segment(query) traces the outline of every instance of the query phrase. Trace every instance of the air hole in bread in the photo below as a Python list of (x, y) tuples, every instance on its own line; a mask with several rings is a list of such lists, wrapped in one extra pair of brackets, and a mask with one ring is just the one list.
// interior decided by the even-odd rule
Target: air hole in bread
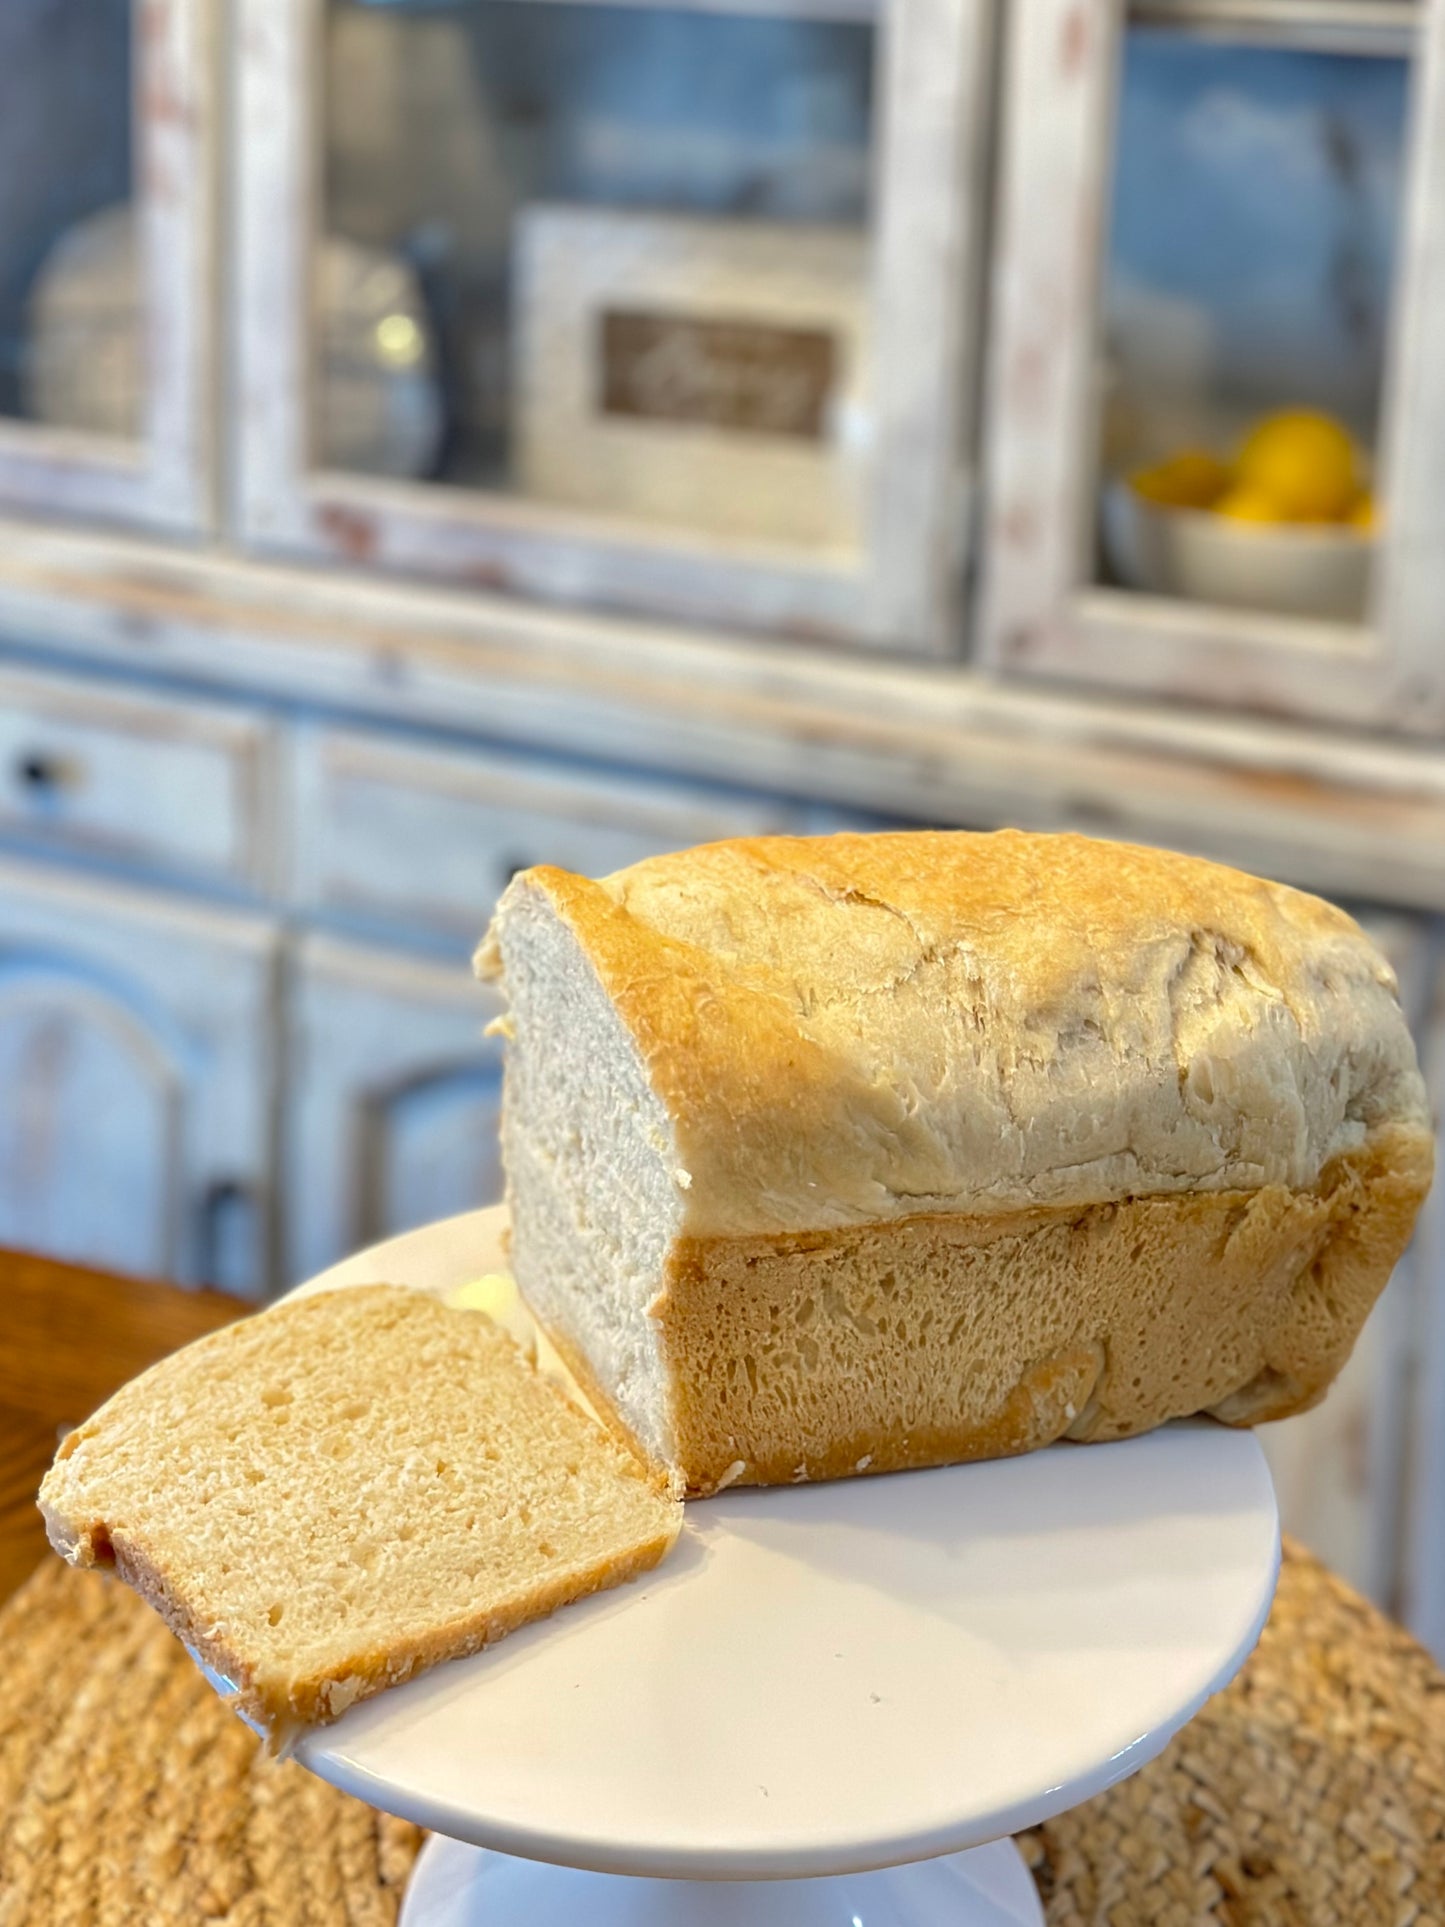
[(1213, 1105), (1216, 1095), (1213, 1064), (1209, 1056), (1201, 1055), (1190, 1060), (1185, 1080), (1187, 1093), (1205, 1108)]
[(273, 1628), (280, 1624), (284, 1614), (284, 1602), (276, 1602), (271, 1605), (267, 1613), (267, 1624)]
[(263, 1390), (261, 1396), (262, 1402), (267, 1408), (278, 1409), (286, 1407), (292, 1403), (294, 1395), (289, 1387), (281, 1386), (272, 1386)]

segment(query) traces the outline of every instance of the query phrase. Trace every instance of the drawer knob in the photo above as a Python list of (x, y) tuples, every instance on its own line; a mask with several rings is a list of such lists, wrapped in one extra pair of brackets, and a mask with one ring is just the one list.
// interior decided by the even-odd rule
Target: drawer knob
[(21, 752), (15, 759), (13, 766), (14, 778), (21, 787), (34, 794), (41, 795), (55, 793), (74, 779), (74, 767), (60, 757), (41, 751)]

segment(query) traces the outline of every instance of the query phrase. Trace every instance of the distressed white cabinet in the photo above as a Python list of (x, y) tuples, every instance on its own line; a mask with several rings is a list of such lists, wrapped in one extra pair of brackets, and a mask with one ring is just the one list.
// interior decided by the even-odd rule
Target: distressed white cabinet
[(286, 1283), (306, 1278), (347, 1253), (388, 1234), (500, 1199), (502, 1187), (498, 1133), (501, 1092), (501, 1042), (482, 1034), (500, 1001), (466, 972), (314, 936), (300, 944), (290, 975), (287, 1015)]
[(136, 891), (60, 878), (29, 866), (5, 861), (0, 872), (0, 1243), (128, 1272), (259, 1294), (269, 1282), (273, 1217), (271, 1187), (276, 941), (265, 925)]
[[(1349, 1362), (1321, 1404), (1301, 1416), (1259, 1429), (1271, 1468), (1284, 1526), (1380, 1607), (1397, 1614), (1410, 1593), (1412, 1570), (1423, 1548), (1412, 1467), (1425, 1427), (1445, 1428), (1445, 1404), (1431, 1421), (1428, 1402), (1436, 1397), (1419, 1369), (1442, 1252), (1432, 1254), (1430, 1231), (1422, 1229), (1371, 1314)], [(1418, 1038), (1428, 1035), (1431, 961), (1428, 925), (1405, 918), (1365, 916), (1361, 921), (1392, 962), (1400, 982), (1402, 1004)], [(1437, 1480), (1432, 1506), (1445, 1506), (1445, 1484)], [(1445, 1651), (1444, 1619), (1436, 1649)]]
[[(1438, 613), (1445, 604), (1445, 372), (1445, 4), (1381, 5), (1375, 0), (1012, 0), (1006, 8), (1001, 184), (994, 241), (985, 465), (988, 497), (976, 654), (992, 669), (1191, 702), (1438, 733), (1445, 725), (1445, 664)], [(1225, 452), (1255, 415), (1304, 403), (1330, 406), (1369, 450), (1382, 516), (1372, 542), (1351, 529), (1277, 531), (1204, 514), (1157, 515), (1123, 479), (1135, 467), (1202, 440)], [(1263, 581), (1264, 568), (1288, 568), (1288, 585)]]
[(546, 862), (589, 876), (603, 876), (661, 851), (744, 835), (807, 832), (809, 812), (782, 799), (739, 795), (704, 786), (595, 772), (491, 749), (467, 751), (353, 729), (317, 726), (299, 729), (295, 738), (293, 890), (297, 903), (312, 913), (394, 941), (448, 948), (465, 966), (494, 904), (515, 870)]
[[(1406, 1472), (1406, 1530), (1407, 1556), (1402, 1603), (1404, 1620), (1428, 1648), (1445, 1664), (1445, 1181), (1437, 1170), (1436, 1185), (1426, 1205), (1416, 1242), (1418, 1259), (1408, 1387), (1410, 1426)], [(1437, 974), (1432, 989), (1424, 1053), (1437, 1136), (1445, 1116), (1445, 960), (1437, 960)]]
[(261, 895), (270, 888), (275, 831), (275, 729), (266, 719), (233, 707), (153, 695), (72, 677), (26, 673), (0, 666), (0, 838), (69, 857), (94, 859), (236, 894)]
[(957, 647), (968, 522), (976, 285), (990, 126), (992, 0), (829, 0), (577, 6), (474, 0), (444, 8), (382, 8), (350, 0), (240, 0), (238, 165), (241, 533), (249, 543), (359, 566), (431, 573), (462, 585), (792, 636), (937, 652)]
[(205, 527), (211, 514), (212, 343), (215, 329), (216, 0), (8, 0), (0, 10), (0, 397), (0, 503), (29, 510), (189, 533)]

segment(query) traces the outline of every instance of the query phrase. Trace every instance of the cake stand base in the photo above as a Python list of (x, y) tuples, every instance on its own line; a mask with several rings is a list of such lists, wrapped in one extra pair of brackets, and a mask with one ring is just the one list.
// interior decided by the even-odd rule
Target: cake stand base
[(894, 1869), (825, 1878), (711, 1882), (640, 1878), (592, 1873), (527, 1861), (434, 1835), (419, 1857), (401, 1911), (399, 1927), (598, 1927), (1043, 1927), (1044, 1914), (1031, 1876), (1011, 1840)]

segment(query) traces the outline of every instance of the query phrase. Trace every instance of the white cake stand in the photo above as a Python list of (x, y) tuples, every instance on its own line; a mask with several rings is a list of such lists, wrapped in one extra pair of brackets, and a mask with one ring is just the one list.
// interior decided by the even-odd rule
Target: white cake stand
[[(296, 1757), (331, 1784), (432, 1830), (402, 1911), (403, 1927), (1010, 1927), (1037, 1927), (1044, 1914), (1010, 1835), (1075, 1805), (1143, 1766), (1243, 1663), (1267, 1616), (1279, 1564), (1278, 1518), (1265, 1460), (1252, 1435), (1194, 1421), (1109, 1447), (1058, 1447), (1016, 1460), (786, 1489), (733, 1491), (689, 1507), (681, 1543), (660, 1570), (370, 1701), (302, 1740)], [(459, 1217), (380, 1246), (313, 1282), (310, 1290), (384, 1279), (447, 1290), (501, 1265), (501, 1211)]]

